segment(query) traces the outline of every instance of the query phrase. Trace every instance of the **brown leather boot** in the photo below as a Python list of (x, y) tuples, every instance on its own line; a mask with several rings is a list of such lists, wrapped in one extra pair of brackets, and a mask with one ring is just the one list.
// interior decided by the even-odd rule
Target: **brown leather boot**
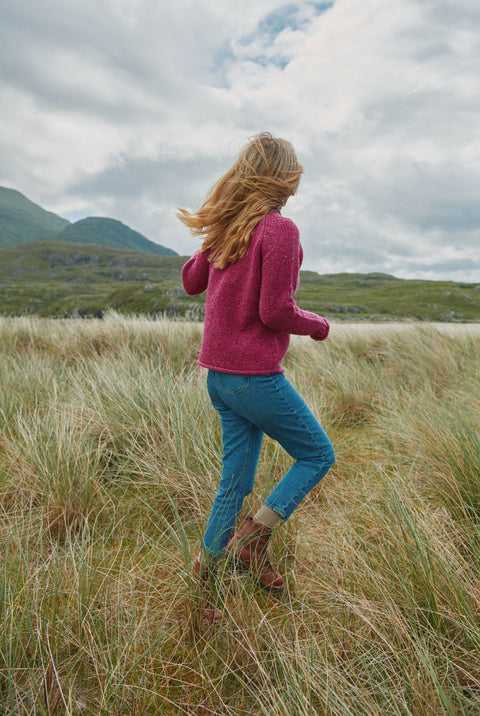
[(242, 526), (229, 541), (226, 549), (233, 557), (235, 566), (243, 570), (249, 571), (258, 581), (261, 587), (270, 591), (281, 591), (285, 585), (285, 579), (272, 567), (267, 554), (267, 544), (273, 531), (269, 528), (254, 521), (252, 516), (248, 516)]
[(190, 616), (192, 629), (196, 632), (206, 631), (212, 627), (217, 625), (221, 622), (223, 614), (216, 604), (213, 595), (215, 591), (215, 568), (214, 564), (197, 557), (193, 565), (192, 572), (194, 594), (191, 605)]

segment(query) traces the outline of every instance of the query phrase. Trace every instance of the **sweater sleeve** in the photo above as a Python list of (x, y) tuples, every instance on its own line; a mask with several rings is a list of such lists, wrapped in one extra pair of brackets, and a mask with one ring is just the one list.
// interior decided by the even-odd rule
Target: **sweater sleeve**
[(182, 281), (184, 289), (188, 295), (197, 295), (202, 293), (207, 289), (209, 274), (209, 265), (207, 253), (197, 250), (190, 259), (186, 262), (182, 268)]
[(309, 335), (316, 340), (323, 340), (328, 336), (329, 325), (326, 319), (314, 313), (300, 309), (296, 304), (293, 297), (298, 285), (300, 268), (303, 256), (298, 229), (292, 221), (281, 216), (277, 216), (266, 225), (262, 251), (262, 277), (259, 308), (261, 321), (268, 327), (278, 331), (301, 335)]

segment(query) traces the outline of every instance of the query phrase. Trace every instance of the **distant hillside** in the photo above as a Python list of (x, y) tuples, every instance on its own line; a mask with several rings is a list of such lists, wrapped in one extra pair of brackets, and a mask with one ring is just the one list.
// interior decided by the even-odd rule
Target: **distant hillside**
[(0, 248), (15, 246), (33, 241), (44, 240), (63, 241), (71, 243), (93, 244), (120, 249), (131, 249), (161, 255), (179, 255), (174, 251), (154, 242), (120, 222), (110, 218), (90, 217), (71, 224), (65, 219), (38, 206), (16, 190), (0, 187)]
[(34, 314), (47, 317), (76, 316), (96, 316), (111, 308), (128, 313), (143, 313), (151, 315), (166, 312), (183, 315), (187, 311), (204, 300), (187, 297), (181, 286), (180, 271), (186, 257), (167, 255), (154, 255), (144, 251), (126, 250), (83, 244), (73, 244), (65, 242), (38, 241), (17, 246), (0, 249), (0, 315), (17, 315)]
[[(162, 314), (202, 319), (205, 296), (191, 297), (186, 295), (181, 282), (181, 267), (187, 258), (173, 255), (158, 255), (136, 250), (123, 250), (95, 245), (62, 242), (39, 241), (0, 249), (0, 315), (36, 314), (42, 316), (99, 316), (110, 308), (123, 313), (153, 315)], [(314, 311), (334, 320), (410, 320), (480, 322), (480, 285), (438, 281), (404, 280), (380, 273), (322, 275), (307, 271), (302, 273), (296, 299), (301, 308)]]
[(113, 248), (138, 250), (161, 255), (179, 255), (174, 251), (149, 240), (141, 234), (131, 229), (120, 221), (108, 218), (94, 217), (88, 217), (67, 226), (55, 237), (55, 241), (65, 241), (73, 243), (90, 244)]
[(0, 248), (16, 245), (34, 240), (40, 240), (50, 238), (69, 224), (67, 220), (62, 218), (51, 212), (46, 211), (16, 190), (0, 187)]
[(322, 312), (326, 316), (342, 320), (355, 320), (359, 319), (382, 320), (471, 321), (480, 321), (480, 284), (457, 283), (452, 281), (407, 280), (381, 273), (360, 274), (346, 273), (319, 275), (313, 272), (302, 272), (300, 286), (296, 296), (299, 303), (304, 309)]

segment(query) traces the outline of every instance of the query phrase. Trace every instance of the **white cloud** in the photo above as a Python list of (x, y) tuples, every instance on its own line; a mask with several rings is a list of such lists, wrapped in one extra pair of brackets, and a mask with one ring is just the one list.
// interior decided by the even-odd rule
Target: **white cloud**
[(53, 211), (110, 215), (185, 254), (196, 246), (175, 217), (175, 205), (197, 206), (211, 184), (226, 169), (247, 137), (266, 128), (292, 140), (306, 169), (299, 193), (285, 208), (300, 226), (305, 250), (305, 267), (323, 271), (386, 271), (401, 276), (419, 276), (478, 281), (480, 266), (480, 220), (476, 187), (480, 184), (480, 100), (477, 90), (480, 67), (480, 11), (468, 0), (337, 0), (332, 4), (301, 0), (289, 4), (273, 0), (218, 3), (214, 0), (74, 0), (66, 5), (60, 0), (15, 0), (0, 22), (1, 101), (0, 132), (0, 184), (12, 186)]

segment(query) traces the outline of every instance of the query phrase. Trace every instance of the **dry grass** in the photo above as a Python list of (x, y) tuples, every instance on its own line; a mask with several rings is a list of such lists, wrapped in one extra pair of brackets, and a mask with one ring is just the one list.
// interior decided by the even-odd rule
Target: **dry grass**
[[(226, 608), (224, 623), (211, 635), (194, 634), (186, 624), (191, 594), (189, 571), (217, 484), (221, 451), (220, 430), (205, 389), (205, 373), (194, 365), (202, 334), (199, 325), (123, 318), (113, 313), (101, 321), (10, 319), (0, 321), (0, 544), (2, 572), (0, 579), (0, 702), (2, 714), (206, 714), (267, 716), (480, 714), (480, 448), (479, 327), (404, 325), (338, 325), (325, 344), (294, 338), (286, 363), (287, 373), (325, 425), (336, 447), (337, 465), (274, 538), (271, 552), (289, 580), (281, 599), (260, 592), (246, 577), (225, 573), (219, 597)], [(253, 508), (289, 465), (288, 455), (266, 440), (249, 506)]]

